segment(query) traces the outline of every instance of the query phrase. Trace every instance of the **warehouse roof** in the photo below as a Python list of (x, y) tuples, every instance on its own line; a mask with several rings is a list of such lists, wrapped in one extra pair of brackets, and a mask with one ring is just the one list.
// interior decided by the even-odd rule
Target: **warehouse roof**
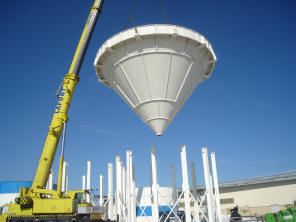
[[(247, 179), (234, 181), (222, 183), (219, 184), (219, 188), (227, 188), (243, 186), (256, 184), (260, 184), (274, 182), (278, 182), (287, 181), (296, 180), (296, 171), (294, 172), (284, 173), (268, 176), (258, 177)], [(205, 186), (198, 186), (197, 190), (201, 191), (205, 189)], [(182, 189), (178, 189), (178, 190), (180, 193)]]
[(241, 180), (223, 183), (219, 184), (219, 188), (233, 187), (238, 186), (248, 185), (266, 183), (272, 182), (287, 181), (292, 180), (296, 180), (296, 172), (291, 172), (289, 173), (284, 173), (275, 175), (260, 177), (256, 177), (254, 178)]

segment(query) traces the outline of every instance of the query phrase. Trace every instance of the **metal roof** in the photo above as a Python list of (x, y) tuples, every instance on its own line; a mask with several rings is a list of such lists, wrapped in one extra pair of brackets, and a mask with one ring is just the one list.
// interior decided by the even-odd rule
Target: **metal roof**
[[(295, 172), (283, 173), (278, 174), (269, 176), (258, 177), (241, 180), (228, 182), (220, 183), (219, 185), (219, 189), (222, 188), (227, 188), (243, 186), (251, 185), (255, 184), (259, 184), (275, 182), (287, 181), (296, 180), (296, 170)], [(196, 190), (201, 191), (205, 189), (205, 186), (198, 186)], [(178, 189), (178, 192), (182, 192), (182, 189)]]
[(219, 188), (233, 187), (240, 186), (256, 184), (268, 183), (272, 182), (287, 181), (292, 180), (296, 180), (296, 172), (291, 172), (289, 173), (285, 173), (268, 176), (260, 177), (258, 177), (247, 179), (235, 181), (227, 182), (219, 184)]

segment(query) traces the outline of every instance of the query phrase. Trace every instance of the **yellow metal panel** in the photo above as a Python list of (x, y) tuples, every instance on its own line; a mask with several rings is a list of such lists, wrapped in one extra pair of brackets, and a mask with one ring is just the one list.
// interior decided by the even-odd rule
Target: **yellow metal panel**
[(9, 204), (8, 213), (8, 215), (12, 216), (25, 215), (25, 216), (32, 215), (32, 210), (31, 208), (27, 208), (21, 209), (20, 205), (18, 204)]
[(9, 216), (6, 214), (0, 214), (0, 222), (6, 222), (6, 218)]
[(58, 213), (56, 214), (65, 213), (73, 213), (73, 203), (72, 199), (40, 199), (34, 198), (33, 213), (36, 214), (42, 213), (43, 214), (53, 214)]

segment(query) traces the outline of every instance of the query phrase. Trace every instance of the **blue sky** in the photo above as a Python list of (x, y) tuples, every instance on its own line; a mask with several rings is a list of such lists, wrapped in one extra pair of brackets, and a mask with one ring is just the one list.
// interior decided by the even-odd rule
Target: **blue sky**
[[(170, 23), (191, 28), (204, 35), (211, 43), (218, 59), (211, 77), (197, 88), (161, 138), (156, 136), (113, 91), (98, 82), (93, 65), (97, 50), (104, 41), (124, 28), (129, 14), (135, 2), (134, 0), (118, 1), (105, 0), (103, 11), (99, 19), (80, 72), (80, 82), (74, 94), (69, 112), (69, 120), (66, 145), (65, 158), (69, 163), (70, 189), (77, 189), (81, 187), (81, 175), (86, 173), (86, 160), (92, 160), (92, 187), (97, 188), (99, 181), (98, 175), (102, 173), (107, 181), (107, 162), (114, 162), (115, 155), (120, 155), (125, 161), (125, 151), (129, 149), (133, 150), (136, 169), (136, 186), (149, 186), (150, 146), (157, 146), (158, 176), (160, 186), (171, 186), (170, 165), (174, 163), (176, 167), (177, 185), (181, 187), (180, 145), (186, 144), (188, 162), (195, 161), (198, 184), (203, 184), (203, 172), (201, 154), (201, 146), (207, 146), (209, 151), (216, 153), (219, 181), (224, 182), (296, 170), (295, 158), (296, 152), (296, 101), (295, 72), (296, 6), (295, 1), (265, 0), (194, 1), (188, 0), (181, 1), (162, 0)], [(0, 150), (0, 181), (13, 180), (32, 180), (43, 146), (56, 102), (55, 93), (63, 77), (67, 73), (91, 5), (92, 1), (79, 0), (47, 1), (15, 1), (3, 0), (0, 7), (1, 47), (0, 53), (1, 69), (0, 93), (2, 105), (0, 111)], [(136, 25), (167, 23), (156, 0), (140, 0), (134, 15)], [(57, 172), (57, 160), (52, 168)]]

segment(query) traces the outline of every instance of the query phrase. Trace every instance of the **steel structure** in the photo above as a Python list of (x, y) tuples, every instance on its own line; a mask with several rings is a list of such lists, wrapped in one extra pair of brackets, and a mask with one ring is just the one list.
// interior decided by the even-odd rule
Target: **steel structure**
[(119, 33), (108, 39), (99, 49), (94, 63), (98, 78), (103, 83), (115, 91), (132, 109), (157, 135), (162, 135), (165, 130), (177, 114), (196, 87), (211, 75), (216, 59), (214, 52), (210, 43), (200, 34), (190, 29), (173, 25), (160, 25), (156, 24), (136, 27)]

